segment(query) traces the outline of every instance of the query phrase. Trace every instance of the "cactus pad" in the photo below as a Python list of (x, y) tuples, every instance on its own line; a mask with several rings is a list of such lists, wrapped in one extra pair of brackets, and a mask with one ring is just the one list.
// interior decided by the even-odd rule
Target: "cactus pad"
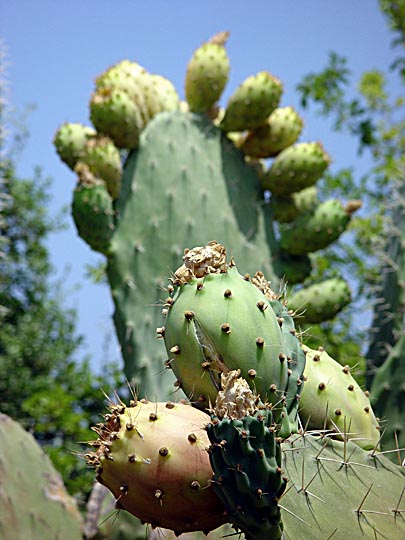
[[(285, 489), (286, 479), (282, 477), (281, 462), (281, 449), (275, 438), (275, 428), (271, 411), (264, 407), (254, 407), (254, 394), (247, 395), (249, 387), (243, 379), (237, 378), (240, 372), (230, 372), (222, 377), (222, 389), (219, 393), (211, 423), (207, 425), (207, 431), (211, 444), (209, 451), (210, 459), (214, 472), (213, 486), (215, 491), (225, 506), (230, 522), (244, 533), (247, 540), (280, 540), (282, 536), (281, 512), (277, 502)], [(241, 400), (245, 406), (240, 406)], [(235, 409), (235, 403), (240, 407)]]
[(0, 413), (0, 538), (10, 540), (32, 539), (51, 540), (82, 540), (82, 526), (81, 517), (75, 502), (68, 494), (59, 475), (55, 470), (50, 461), (30, 434), (25, 431), (19, 424), (7, 416)]

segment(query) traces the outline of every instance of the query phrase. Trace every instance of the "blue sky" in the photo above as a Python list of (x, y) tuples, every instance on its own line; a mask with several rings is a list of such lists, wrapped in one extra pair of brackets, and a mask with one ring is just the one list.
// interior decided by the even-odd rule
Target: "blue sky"
[[(51, 213), (56, 214), (62, 206), (70, 204), (75, 177), (59, 160), (52, 145), (52, 138), (59, 125), (65, 121), (88, 123), (88, 103), (95, 77), (110, 65), (126, 58), (137, 61), (151, 72), (163, 75), (172, 80), (182, 98), (186, 65), (194, 49), (212, 35), (221, 30), (228, 30), (231, 34), (227, 47), (231, 62), (231, 76), (223, 98), (223, 102), (244, 78), (261, 70), (268, 70), (282, 80), (284, 85), (283, 105), (300, 106), (295, 87), (306, 73), (322, 69), (331, 50), (349, 58), (349, 65), (356, 81), (364, 70), (377, 68), (385, 71), (392, 60), (391, 35), (375, 0), (260, 0), (150, 1), (72, 0), (65, 2), (42, 0), (0, 0), (0, 37), (4, 40), (8, 54), (9, 102), (18, 109), (32, 103), (37, 105), (28, 122), (30, 138), (18, 166), (20, 175), (31, 176), (34, 166), (41, 165), (45, 175), (53, 177)], [(78, 311), (78, 332), (86, 337), (84, 352), (91, 354), (95, 365), (102, 359), (119, 358), (110, 318), (113, 310), (108, 288), (92, 284), (85, 276), (85, 266), (102, 260), (76, 234), (71, 218), (67, 218), (68, 229), (50, 238), (49, 245), (56, 278), (63, 276), (67, 290), (72, 291), (66, 304), (75, 306)], [(304, 111), (305, 129), (300, 140), (320, 140), (332, 157), (335, 168), (355, 166), (359, 174), (367, 169), (369, 162), (366, 154), (360, 160), (351, 140), (331, 132), (329, 123), (315, 115), (313, 111)], [(392, 83), (393, 92), (400, 92)]]

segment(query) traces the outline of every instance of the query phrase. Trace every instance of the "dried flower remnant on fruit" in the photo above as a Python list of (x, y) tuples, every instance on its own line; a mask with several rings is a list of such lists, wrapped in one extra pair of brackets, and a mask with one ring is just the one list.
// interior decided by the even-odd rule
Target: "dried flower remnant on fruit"
[(278, 300), (279, 296), (271, 289), (270, 282), (267, 280), (262, 272), (258, 271), (251, 279), (251, 282), (270, 300)]
[(234, 370), (221, 374), (221, 389), (218, 393), (215, 406), (215, 413), (218, 418), (222, 418), (239, 419), (254, 413), (257, 409), (257, 398), (252, 391), (244, 378), (240, 377), (240, 370)]
[(194, 278), (202, 278), (211, 273), (223, 273), (227, 271), (226, 255), (226, 251), (225, 247), (215, 241), (211, 241), (205, 246), (201, 246), (185, 250), (183, 258), (184, 263), (175, 273), (175, 284), (183, 284), (188, 282)]

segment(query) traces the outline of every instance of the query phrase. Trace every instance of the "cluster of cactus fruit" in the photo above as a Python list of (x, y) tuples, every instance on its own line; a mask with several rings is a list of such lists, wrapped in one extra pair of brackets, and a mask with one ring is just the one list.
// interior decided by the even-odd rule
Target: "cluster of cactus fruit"
[[(403, 469), (392, 464), (379, 452), (380, 430), (368, 397), (353, 379), (347, 366), (343, 367), (322, 350), (314, 351), (304, 346), (297, 335), (291, 315), (280, 296), (274, 293), (261, 271), (252, 276), (240, 275), (233, 259), (227, 262), (225, 247), (213, 241), (204, 246), (184, 250), (183, 263), (169, 278), (169, 295), (163, 308), (164, 326), (158, 327), (158, 334), (163, 337), (169, 357), (165, 364), (177, 375), (177, 387), (184, 391), (187, 402), (160, 402), (134, 398), (128, 408), (123, 402), (112, 403), (104, 422), (95, 427), (98, 437), (85, 457), (97, 472), (97, 480), (114, 492), (118, 509), (125, 509), (152, 526), (173, 529), (176, 534), (200, 530), (206, 533), (228, 522), (249, 540), (297, 538), (295, 521), (301, 522), (307, 538), (323, 538), (336, 530), (355, 538), (372, 538), (376, 532), (388, 538), (400, 538), (405, 529), (401, 508), (405, 477)], [(322, 502), (351, 505), (352, 513), (333, 522), (323, 523), (321, 531), (312, 531), (311, 497)], [(351, 489), (346, 493), (336, 480), (330, 478), (332, 468)], [(364, 500), (373, 501), (374, 506), (366, 508), (360, 494), (362, 485)], [(381, 490), (390, 492), (386, 500), (377, 500)], [(367, 483), (357, 471), (367, 467)], [(319, 492), (307, 489), (316, 480)], [(223, 534), (220, 528), (210, 534)]]
[[(315, 324), (333, 317), (350, 302), (350, 288), (341, 277), (308, 286), (299, 286), (311, 275), (311, 254), (337, 240), (360, 205), (359, 201), (318, 200), (316, 186), (331, 160), (318, 142), (298, 142), (304, 123), (294, 108), (280, 106), (283, 88), (279, 79), (264, 71), (247, 78), (231, 96), (224, 110), (218, 105), (230, 70), (224, 31), (197, 49), (188, 64), (185, 83), (185, 101), (181, 101), (171, 82), (126, 59), (97, 77), (90, 101), (90, 118), (94, 127), (64, 123), (53, 139), (60, 158), (76, 173), (78, 181), (73, 194), (72, 213), (79, 235), (95, 250), (107, 256), (107, 274), (115, 307), (114, 321), (125, 364), (125, 374), (137, 392), (129, 406), (113, 402), (103, 422), (94, 428), (98, 436), (85, 458), (96, 470), (97, 480), (113, 493), (117, 505), (145, 522), (181, 533), (221, 535), (229, 523), (249, 540), (352, 538), (402, 538), (404, 534), (404, 472), (379, 452), (380, 430), (368, 397), (351, 376), (349, 367), (340, 365), (323, 350), (315, 351), (304, 346), (294, 324), (294, 314), (300, 313), (300, 324)], [(285, 301), (282, 294), (284, 280), (299, 287)], [(176, 391), (184, 391), (183, 399), (176, 399)], [(172, 272), (167, 286), (167, 269)], [(183, 265), (176, 269), (183, 254)], [(184, 250), (187, 245), (200, 247)]]

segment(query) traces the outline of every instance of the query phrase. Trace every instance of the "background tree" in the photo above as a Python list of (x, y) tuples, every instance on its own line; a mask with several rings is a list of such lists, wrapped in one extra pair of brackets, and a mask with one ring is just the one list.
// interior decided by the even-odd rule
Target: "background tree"
[[(405, 437), (403, 421), (405, 412), (403, 374), (405, 368), (404, 347), (405, 281), (404, 277), (405, 259), (404, 247), (405, 219), (405, 133), (404, 98), (389, 94), (389, 70), (405, 83), (405, 1), (390, 2), (381, 0), (380, 5), (395, 35), (392, 45), (400, 54), (387, 69), (386, 74), (376, 70), (365, 71), (358, 83), (356, 95), (351, 90), (352, 80), (347, 59), (331, 52), (326, 68), (321, 72), (308, 74), (298, 86), (303, 108), (316, 104), (321, 115), (331, 118), (333, 129), (350, 135), (357, 141), (359, 152), (369, 152), (373, 160), (373, 167), (360, 178), (356, 178), (352, 170), (341, 171), (325, 179), (324, 189), (329, 193), (338, 186), (352, 196), (355, 192), (364, 202), (364, 216), (353, 221), (351, 243), (340, 245), (341, 250), (331, 249), (322, 254), (318, 262), (330, 268), (336, 260), (349, 270), (358, 292), (357, 301), (345, 315), (346, 347), (357, 342), (366, 356), (366, 382), (376, 399), (376, 411), (386, 429), (384, 440), (385, 448), (405, 447)], [(358, 332), (359, 324), (355, 324), (361, 312), (361, 305), (369, 308), (371, 323), (369, 334)], [(337, 335), (332, 326), (331, 336)]]
[(88, 359), (80, 361), (74, 358), (82, 341), (75, 331), (76, 312), (66, 308), (64, 295), (60, 285), (55, 281), (46, 242), (49, 235), (57, 232), (60, 224), (48, 215), (50, 181), (43, 178), (40, 168), (34, 171), (33, 178), (27, 179), (19, 178), (16, 169), (17, 157), (24, 140), (24, 133), (19, 129), (6, 133), (4, 82), (2, 84), (0, 120), (1, 131), (0, 188), (1, 217), (0, 224), (1, 250), (0, 294), (0, 410), (18, 421), (35, 436), (38, 441), (49, 454), (71, 493), (85, 498), (92, 485), (92, 475), (75, 454), (84, 450), (78, 442), (89, 440), (91, 436), (90, 426), (98, 422), (105, 400), (101, 388), (108, 394), (119, 388), (121, 379), (120, 371), (113, 364), (102, 366), (102, 375), (94, 375)]

